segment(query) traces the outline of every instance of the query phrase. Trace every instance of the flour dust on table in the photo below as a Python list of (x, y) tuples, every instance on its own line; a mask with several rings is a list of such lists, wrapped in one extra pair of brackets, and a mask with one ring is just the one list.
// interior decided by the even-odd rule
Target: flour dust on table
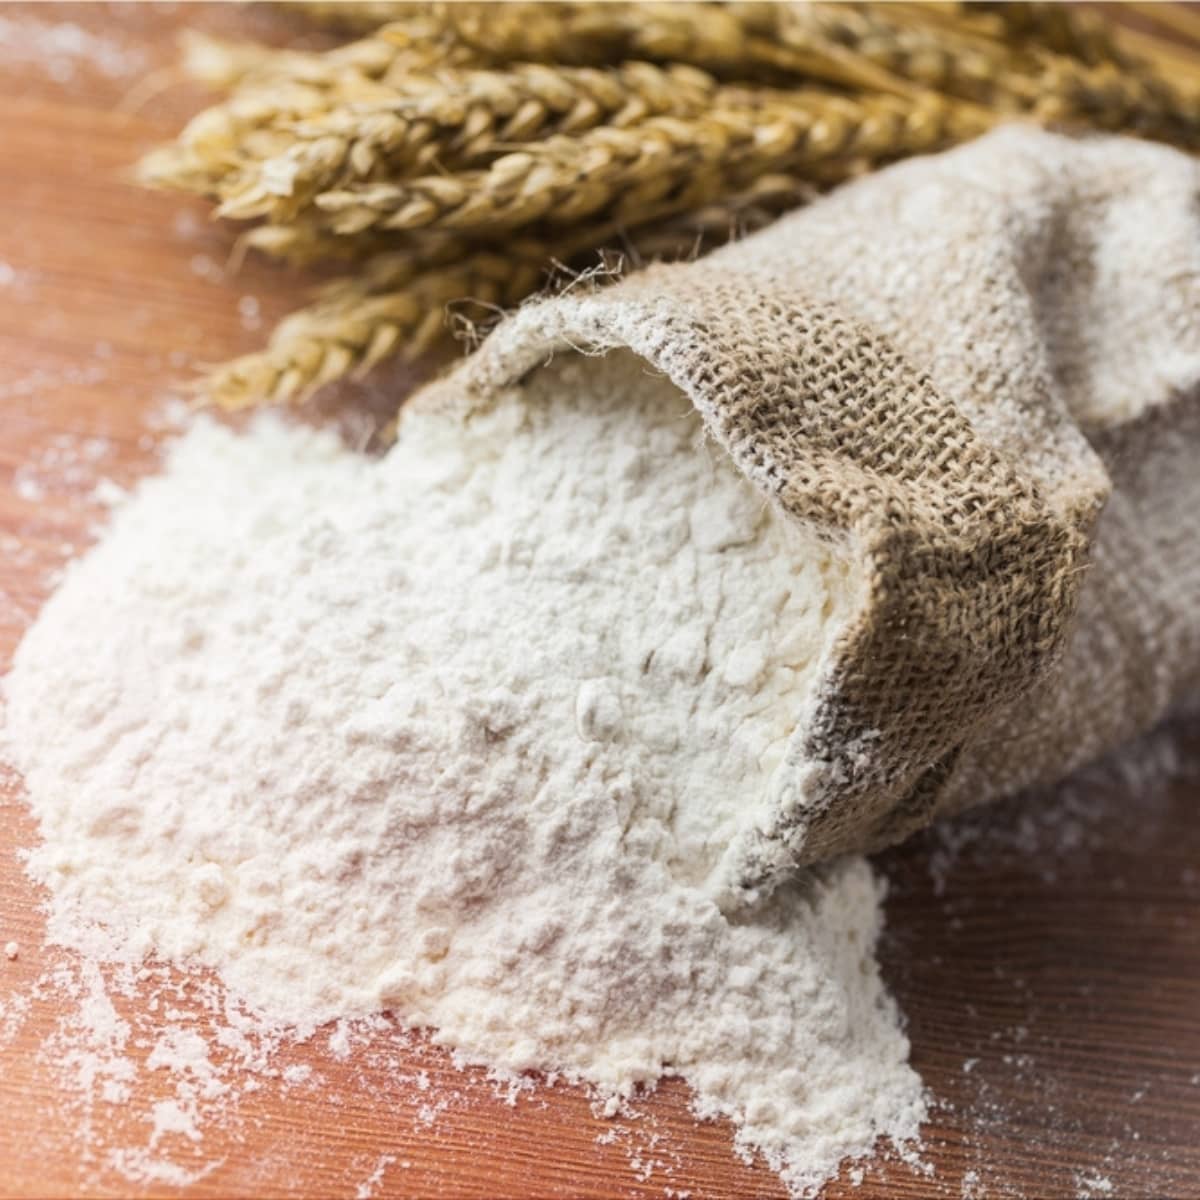
[(591, 1084), (610, 1109), (667, 1074), (688, 1080), (698, 1116), (732, 1118), (741, 1151), (762, 1153), (796, 1194), (813, 1190), (884, 1135), (900, 1146), (916, 1137), (925, 1107), (898, 1016), (874, 962), (882, 890), (864, 859), (845, 859), (815, 871), (750, 908), (722, 911), (723, 854), (782, 760), (830, 642), (862, 583), (837, 553), (781, 519), (710, 441), (686, 398), (621, 354), (597, 362), (559, 361), (469, 418), (417, 404), (405, 415), (398, 444), (381, 461), (346, 452), (332, 436), (263, 419), (241, 435), (202, 419), (171, 448), (165, 470), (120, 506), (102, 543), (72, 568), (21, 644), (6, 685), (8, 754), (23, 773), (43, 840), (28, 865), (49, 890), (51, 936), (91, 957), (135, 963), (144, 957), (207, 966), (265, 1019), (294, 1028), (385, 1010), (498, 1073), (539, 1069)]

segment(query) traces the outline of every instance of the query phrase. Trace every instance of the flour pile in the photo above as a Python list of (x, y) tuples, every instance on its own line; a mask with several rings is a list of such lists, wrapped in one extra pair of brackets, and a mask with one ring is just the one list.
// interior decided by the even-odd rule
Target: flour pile
[(44, 839), (29, 867), (50, 888), (52, 936), (93, 956), (133, 961), (147, 954), (214, 967), (232, 991), (276, 1021), (308, 1029), (331, 1018), (390, 1009), (472, 1060), (506, 1072), (540, 1068), (591, 1082), (611, 1103), (668, 1073), (689, 1080), (699, 1116), (731, 1116), (743, 1151), (761, 1151), (797, 1193), (817, 1186), (881, 1137), (913, 1139), (925, 1110), (898, 1017), (873, 961), (882, 892), (863, 859), (832, 864), (747, 912), (721, 912), (722, 853), (778, 765), (840, 615), (851, 608), (859, 581), (838, 557), (782, 523), (704, 435), (698, 415), (671, 385), (613, 357), (597, 364), (557, 363), (465, 425), (440, 412), (410, 411), (394, 451), (375, 463), (342, 449), (331, 436), (262, 420), (242, 436), (202, 420), (173, 447), (167, 469), (119, 509), (106, 539), (70, 572), (20, 646), (7, 686), (7, 751), (23, 772)]

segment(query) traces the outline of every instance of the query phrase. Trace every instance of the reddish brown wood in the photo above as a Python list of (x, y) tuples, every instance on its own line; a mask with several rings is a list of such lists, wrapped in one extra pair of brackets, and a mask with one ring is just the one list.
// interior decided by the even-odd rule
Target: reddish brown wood
[[(1119, 1197), (1200, 1195), (1200, 784), (1185, 779), (1162, 790), (1132, 783), (1084, 783), (1052, 804), (1030, 801), (996, 810), (977, 825), (929, 835), (880, 860), (893, 885), (882, 952), (887, 975), (911, 1026), (913, 1055), (937, 1105), (926, 1135), (933, 1175), (895, 1162), (869, 1169), (861, 1189), (833, 1186), (830, 1196), (1074, 1196), (1105, 1176)], [(96, 469), (123, 484), (154, 468), (157, 441), (150, 416), (195, 363), (254, 348), (264, 333), (242, 327), (237, 298), (256, 296), (265, 326), (295, 303), (302, 278), (253, 262), (232, 280), (208, 277), (229, 252), (232, 237), (191, 200), (143, 193), (124, 174), (141, 149), (170, 135), (204, 97), (192, 87), (173, 86), (132, 116), (117, 107), (132, 82), (80, 66), (66, 84), (50, 81), (39, 65), (16, 66), (0, 47), (0, 86), (6, 105), (0, 148), (0, 259), (17, 273), (0, 292), (0, 665), (48, 591), (48, 574), (91, 538), (93, 472), (72, 482), (44, 473), (51, 489), (37, 502), (18, 494), (19, 469), (42, 460), (58, 434), (103, 435), (111, 447)], [(359, 1056), (340, 1064), (317, 1041), (293, 1052), (331, 1081), (324, 1089), (288, 1093), (270, 1082), (244, 1104), (242, 1137), (220, 1147), (225, 1162), (190, 1190), (197, 1195), (350, 1196), (385, 1154), (393, 1155), (375, 1194), (383, 1196), (662, 1196), (667, 1186), (705, 1198), (779, 1196), (782, 1190), (770, 1172), (734, 1158), (728, 1126), (694, 1124), (683, 1085), (669, 1082), (644, 1104), (663, 1138), (654, 1155), (672, 1167), (639, 1181), (623, 1145), (596, 1142), (607, 1129), (578, 1090), (564, 1087), (509, 1108), (478, 1075), (457, 1073), (438, 1050), (413, 1051), (413, 1063), (429, 1070), (433, 1094), (454, 1093), (454, 1105), (429, 1127), (416, 1116), (427, 1095)], [(34, 1058), (62, 1006), (50, 995), (37, 1002), (0, 1061), (0, 1195), (12, 1196), (174, 1194), (161, 1183), (139, 1188), (82, 1153), (76, 1127), (61, 1113), (55, 1076)], [(170, 61), (172, 32), (180, 22), (281, 35), (279, 20), (240, 8), (8, 6), (0, 15), (79, 24), (145, 54), (148, 67)], [(13, 784), (0, 800), (0, 939), (21, 942), (21, 958), (0, 964), (0, 1002), (35, 978), (46, 961), (36, 895), (16, 857), (36, 836)], [(131, 1116), (117, 1106), (95, 1115), (102, 1145), (124, 1145)], [(1193, 761), (1200, 743), (1184, 729), (1177, 736)], [(374, 395), (399, 395), (404, 381), (392, 379)]]

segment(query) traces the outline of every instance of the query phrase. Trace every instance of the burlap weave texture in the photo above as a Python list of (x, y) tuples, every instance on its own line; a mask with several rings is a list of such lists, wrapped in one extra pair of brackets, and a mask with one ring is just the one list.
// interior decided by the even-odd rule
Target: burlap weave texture
[(747, 834), (727, 855), (730, 885), (747, 893), (806, 862), (893, 842), (942, 813), (1054, 779), (1150, 725), (1195, 687), (1200, 668), (1200, 314), (1200, 165), (1176, 151), (1126, 138), (1073, 139), (1013, 126), (944, 155), (909, 161), (849, 186), (765, 231), (694, 263), (653, 267), (610, 287), (530, 304), (505, 322), (432, 398), (465, 395), (475, 404), (520, 380), (556, 351), (628, 348), (686, 393), (737, 465), (788, 516), (836, 540), (859, 563), (864, 581), (860, 604), (838, 634), (789, 751)]

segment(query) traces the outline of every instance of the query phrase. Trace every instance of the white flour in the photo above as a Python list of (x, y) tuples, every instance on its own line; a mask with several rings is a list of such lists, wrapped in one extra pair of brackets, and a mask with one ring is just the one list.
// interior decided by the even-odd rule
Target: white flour
[(273, 1021), (301, 1027), (388, 1007), (472, 1060), (509, 1072), (539, 1067), (589, 1081), (613, 1101), (669, 1073), (689, 1080), (698, 1114), (732, 1116), (742, 1149), (760, 1149), (796, 1191), (815, 1187), (881, 1136), (914, 1138), (925, 1109), (904, 1036), (873, 959), (881, 891), (864, 860), (842, 862), (734, 918), (718, 909), (722, 849), (777, 765), (825, 643), (857, 584), (836, 559), (784, 528), (702, 435), (699, 420), (673, 388), (614, 360), (587, 370), (559, 366), (464, 429), (440, 415), (411, 415), (392, 454), (375, 464), (341, 449), (331, 437), (263, 421), (242, 437), (203, 421), (174, 448), (166, 474), (145, 484), (118, 513), (106, 540), (73, 569), (23, 641), (7, 684), (7, 741), (45, 838), (29, 865), (51, 891), (51, 934), (95, 956), (133, 961), (146, 954), (215, 967), (229, 987)]

